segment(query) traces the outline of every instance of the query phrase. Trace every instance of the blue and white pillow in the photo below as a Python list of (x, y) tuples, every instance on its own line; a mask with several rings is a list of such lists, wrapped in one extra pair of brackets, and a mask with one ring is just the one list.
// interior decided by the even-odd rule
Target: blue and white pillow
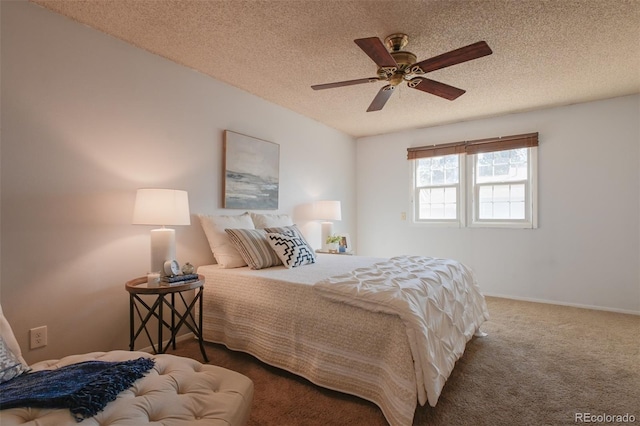
[(293, 225), (287, 225), (275, 227), (268, 227), (263, 229), (268, 233), (283, 233), (292, 232), (303, 240), (305, 244), (310, 246), (308, 242), (304, 237), (302, 233), (294, 223)]
[(307, 243), (299, 233), (293, 230), (287, 230), (280, 233), (267, 233), (267, 238), (270, 245), (285, 266), (289, 269), (295, 267), (315, 263), (316, 259), (315, 252)]
[(7, 381), (25, 372), (29, 371), (29, 368), (22, 364), (16, 355), (10, 350), (3, 337), (0, 335), (0, 383)]

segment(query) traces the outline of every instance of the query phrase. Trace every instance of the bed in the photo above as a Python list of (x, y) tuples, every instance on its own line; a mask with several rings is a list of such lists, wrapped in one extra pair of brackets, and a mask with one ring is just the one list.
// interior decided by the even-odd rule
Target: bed
[[(318, 254), (314, 263), (292, 268), (280, 265), (259, 269), (244, 267), (224, 268), (217, 264), (198, 267), (198, 273), (205, 277), (204, 303), (202, 313), (204, 339), (252, 354), (264, 362), (301, 376), (318, 385), (361, 397), (379, 406), (391, 426), (411, 425), (417, 403), (435, 406), (440, 392), (456, 361), (462, 354), (465, 345), (488, 317), (486, 304), (470, 271), (462, 264), (446, 259), (400, 257), (391, 259), (329, 254)], [(389, 293), (375, 294), (373, 299), (357, 300), (337, 293), (361, 292), (365, 289), (377, 289), (390, 269), (398, 269), (405, 277), (402, 286), (421, 273), (416, 269), (407, 275), (408, 260), (415, 260), (427, 275), (438, 269), (438, 290), (432, 292), (428, 303), (432, 312), (424, 339), (417, 338), (409, 320), (385, 304)], [(420, 358), (430, 353), (432, 357), (443, 359), (430, 366), (420, 362)], [(395, 278), (387, 283), (392, 294), (398, 282)], [(453, 274), (464, 275), (453, 280)], [(411, 295), (408, 304), (415, 304)]]

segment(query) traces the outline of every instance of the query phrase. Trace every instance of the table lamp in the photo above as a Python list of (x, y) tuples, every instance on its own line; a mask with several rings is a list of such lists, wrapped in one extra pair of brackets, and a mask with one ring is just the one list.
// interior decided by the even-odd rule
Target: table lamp
[(333, 234), (333, 220), (341, 220), (341, 201), (318, 201), (314, 203), (314, 218), (317, 220), (321, 220), (321, 235), (322, 249), (327, 251), (329, 247), (326, 241), (328, 236)]
[(175, 247), (175, 230), (164, 226), (190, 225), (190, 214), (188, 200), (188, 195), (187, 191), (168, 189), (137, 189), (133, 218), (132, 224), (153, 225), (161, 225), (161, 228), (151, 230), (151, 239), (150, 272), (159, 272), (164, 276), (164, 262), (176, 260)]

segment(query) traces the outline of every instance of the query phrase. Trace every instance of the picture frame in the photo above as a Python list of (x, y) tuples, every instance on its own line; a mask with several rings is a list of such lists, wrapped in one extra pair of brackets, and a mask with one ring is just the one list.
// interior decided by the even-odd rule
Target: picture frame
[(224, 194), (223, 207), (231, 209), (247, 209), (274, 210), (278, 209), (279, 195), (279, 160), (280, 148), (279, 144), (274, 143), (228, 130), (224, 131)]
[(339, 243), (339, 252), (344, 253), (348, 253), (353, 252), (353, 248), (351, 240), (349, 234), (340, 234), (338, 235), (342, 238), (341, 239)]

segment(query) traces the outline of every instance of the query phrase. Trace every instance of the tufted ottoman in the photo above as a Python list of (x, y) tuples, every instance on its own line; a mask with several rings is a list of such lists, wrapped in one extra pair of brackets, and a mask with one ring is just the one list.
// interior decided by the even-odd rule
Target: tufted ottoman
[(151, 357), (155, 359), (155, 367), (144, 377), (135, 382), (131, 388), (119, 394), (116, 400), (109, 403), (104, 410), (93, 417), (77, 423), (68, 410), (17, 408), (0, 411), (0, 426), (24, 425), (51, 426), (79, 425), (83, 426), (108, 425), (135, 426), (153, 424), (166, 426), (201, 425), (243, 425), (248, 421), (253, 394), (253, 382), (242, 374), (216, 366), (202, 364), (196, 360), (167, 354), (153, 355), (144, 352), (112, 351), (69, 356), (58, 360), (44, 361), (31, 365), (33, 370), (50, 369), (89, 360), (114, 361), (121, 361), (143, 357)]

